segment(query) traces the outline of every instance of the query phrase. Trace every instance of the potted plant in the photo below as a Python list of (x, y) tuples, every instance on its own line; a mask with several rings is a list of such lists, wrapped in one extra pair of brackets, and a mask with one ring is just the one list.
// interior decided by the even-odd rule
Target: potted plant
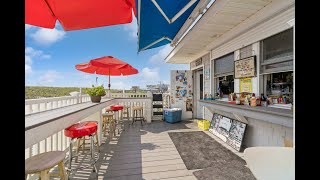
[(94, 87), (94, 85), (92, 85), (92, 88), (86, 90), (86, 92), (90, 97), (92, 102), (100, 102), (101, 100), (101, 96), (107, 95), (106, 94), (105, 90), (102, 84), (101, 86)]

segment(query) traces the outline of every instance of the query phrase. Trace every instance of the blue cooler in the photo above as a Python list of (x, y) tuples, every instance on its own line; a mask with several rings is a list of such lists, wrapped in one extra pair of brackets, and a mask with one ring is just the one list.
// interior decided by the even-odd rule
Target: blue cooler
[(182, 109), (180, 108), (174, 108), (170, 109), (164, 109), (164, 120), (169, 123), (171, 123), (180, 122), (181, 120), (182, 113)]

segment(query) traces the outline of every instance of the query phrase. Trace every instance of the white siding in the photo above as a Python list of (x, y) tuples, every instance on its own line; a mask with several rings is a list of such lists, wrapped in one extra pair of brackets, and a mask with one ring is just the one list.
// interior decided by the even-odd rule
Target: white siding
[(252, 44), (266, 38), (283, 31), (287, 29), (292, 28), (291, 27), (287, 22), (295, 17), (295, 9), (294, 5), (288, 9), (269, 19), (251, 29), (239, 36), (234, 38), (231, 40), (221, 45), (216, 44), (218, 45), (213, 49), (211, 50), (212, 56), (211, 58), (214, 59), (239, 49), (250, 44)]

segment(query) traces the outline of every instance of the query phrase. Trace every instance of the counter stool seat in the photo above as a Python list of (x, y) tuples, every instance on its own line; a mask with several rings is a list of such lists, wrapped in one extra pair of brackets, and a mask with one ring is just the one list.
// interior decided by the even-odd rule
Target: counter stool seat
[(90, 135), (95, 133), (97, 130), (97, 123), (95, 122), (79, 122), (81, 123), (77, 123), (65, 129), (64, 132), (65, 136), (72, 138), (77, 138)]
[(53, 151), (49, 152), (45, 152), (31, 157), (26, 160), (25, 161), (25, 175), (31, 174), (40, 173), (41, 180), (42, 179), (49, 179), (50, 174), (48, 174), (49, 170), (55, 166), (58, 165), (59, 169), (59, 174), (61, 178), (62, 179), (66, 179), (66, 177), (63, 160), (64, 160), (66, 155), (64, 151)]

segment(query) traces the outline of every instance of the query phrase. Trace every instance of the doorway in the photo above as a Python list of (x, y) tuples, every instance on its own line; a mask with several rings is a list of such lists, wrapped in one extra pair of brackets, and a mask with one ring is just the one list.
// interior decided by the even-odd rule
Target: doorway
[(204, 93), (203, 73), (203, 69), (202, 68), (193, 71), (194, 79), (193, 77), (194, 91), (194, 102), (193, 102), (195, 106), (194, 107), (194, 114), (193, 112), (194, 117), (192, 118), (202, 119), (203, 117), (203, 109), (201, 105), (200, 107), (199, 100), (202, 99), (203, 99)]

